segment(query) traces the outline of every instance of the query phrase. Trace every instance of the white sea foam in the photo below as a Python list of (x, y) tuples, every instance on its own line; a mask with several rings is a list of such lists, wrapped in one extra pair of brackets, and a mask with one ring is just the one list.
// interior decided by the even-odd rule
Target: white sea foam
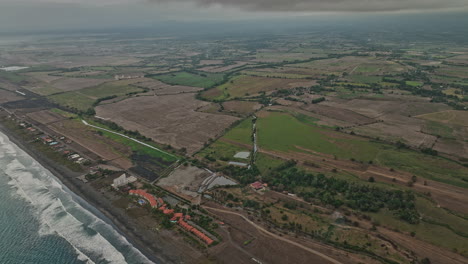
[[(6, 153), (5, 161), (9, 157), (8, 163), (0, 164), (11, 179), (8, 184), (16, 190), (16, 194), (31, 204), (41, 224), (39, 235), (58, 235), (64, 238), (76, 250), (79, 260), (89, 263), (99, 262), (118, 263), (127, 263), (125, 257), (114, 245), (131, 246), (126, 239), (116, 232), (111, 226), (82, 207), (74, 201), (72, 195), (64, 190), (64, 186), (55, 179), (47, 170), (16, 146), (12, 144), (0, 134), (0, 153)], [(135, 249), (134, 255), (138, 257), (138, 263), (152, 263), (138, 251)], [(107, 239), (100, 233), (96, 229), (106, 232)], [(114, 243), (112, 244), (108, 241), (109, 237)]]

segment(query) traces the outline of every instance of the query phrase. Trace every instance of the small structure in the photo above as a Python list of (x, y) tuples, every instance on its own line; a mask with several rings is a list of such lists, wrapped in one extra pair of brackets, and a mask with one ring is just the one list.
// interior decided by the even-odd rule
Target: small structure
[(248, 159), (250, 155), (250, 152), (246, 151), (242, 151), (244, 152), (239, 152), (234, 155), (234, 158), (244, 159)]
[(250, 184), (250, 185), (253, 189), (258, 191), (259, 190), (264, 190), (267, 185), (268, 184), (264, 184), (259, 181), (255, 182)]
[(118, 188), (124, 186), (128, 184), (136, 181), (137, 179), (133, 176), (127, 177), (125, 173), (113, 180), (113, 184), (112, 182), (111, 186), (117, 189)]

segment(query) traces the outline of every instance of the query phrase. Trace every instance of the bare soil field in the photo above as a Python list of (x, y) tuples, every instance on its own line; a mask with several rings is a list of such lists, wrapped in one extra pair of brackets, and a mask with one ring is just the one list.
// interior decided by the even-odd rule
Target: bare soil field
[(463, 126), (468, 126), (468, 116), (465, 111), (449, 110), (446, 111), (436, 112), (428, 114), (424, 114), (416, 116), (418, 118), (435, 121), (443, 123), (458, 125)]
[(13, 92), (2, 90), (0, 88), (0, 104), (3, 103), (15, 101), (24, 99), (24, 98), (17, 94)]
[(40, 111), (29, 113), (26, 115), (30, 118), (42, 124), (47, 125), (56, 122), (64, 120), (65, 118), (61, 115), (57, 113), (52, 112), (48, 110), (44, 110)]
[(61, 134), (75, 142), (99, 156), (103, 159), (109, 161), (113, 161), (120, 167), (124, 169), (128, 169), (133, 166), (131, 161), (127, 157), (132, 154), (130, 148), (126, 146), (99, 135), (94, 131), (75, 120), (65, 120), (63, 121), (56, 122), (48, 126), (49, 128), (57, 133)]
[(374, 75), (379, 74), (402, 72), (407, 70), (407, 67), (390, 61), (386, 61), (381, 59), (368, 57), (358, 57), (348, 56), (348, 57), (318, 60), (310, 62), (295, 64), (286, 65), (286, 67), (303, 68), (311, 70), (314, 72), (322, 74), (332, 74), (341, 75), (341, 73), (346, 72), (350, 74), (355, 72), (365, 74), (369, 73)]
[(358, 134), (374, 137), (379, 137), (387, 140), (394, 141), (403, 140), (403, 142), (415, 147), (431, 147), (436, 142), (437, 138), (436, 136), (420, 132), (425, 124), (425, 123), (418, 119), (401, 115), (389, 114), (378, 118), (384, 122), (376, 123), (362, 126), (354, 127), (351, 130)]
[[(438, 139), (436, 143), (433, 148), (435, 150), (442, 153), (445, 153), (453, 155), (457, 157), (460, 157), (468, 159), (468, 143), (467, 141), (444, 139)], [(466, 134), (467, 136), (468, 134), (468, 128)]]
[(114, 122), (129, 130), (137, 130), (144, 135), (151, 138), (157, 142), (164, 144), (169, 144), (177, 148), (186, 148), (188, 153), (192, 154), (203, 146), (204, 143), (220, 134), (232, 123), (239, 119), (231, 116), (198, 112), (194, 110), (209, 103), (196, 100), (193, 94), (179, 94), (181, 95), (155, 96), (144, 96), (126, 99), (117, 103), (98, 106), (96, 109), (97, 115), (104, 118), (108, 118)]
[(230, 101), (222, 103), (224, 110), (227, 112), (232, 112), (242, 114), (249, 114), (261, 108), (260, 104), (256, 102), (242, 101)]
[(196, 92), (202, 90), (202, 88), (188, 86), (176, 85), (170, 85), (154, 79), (144, 78), (143, 81), (136, 84), (134, 85), (136, 86), (149, 89), (153, 91), (151, 91), (142, 95), (150, 94), (153, 95), (166, 95), (184, 93)]
[(79, 90), (84, 88), (96, 86), (102, 84), (102, 83), (110, 81), (110, 79), (102, 79), (80, 78), (62, 78), (60, 79), (52, 82), (52, 86), (61, 90), (66, 91), (74, 91)]
[(136, 63), (140, 61), (140, 59), (133, 57), (104, 56), (77, 56), (65, 57), (65, 56), (53, 61), (47, 62), (50, 65), (60, 68), (68, 68), (79, 67), (100, 65), (103, 66), (112, 66), (127, 65)]
[(415, 102), (412, 97), (402, 96), (398, 96), (400, 97), (389, 100), (380, 100), (358, 99), (347, 100), (335, 99), (321, 103), (321, 105), (326, 105), (348, 109), (372, 118), (379, 118), (384, 115), (389, 114), (398, 114), (407, 116), (410, 115), (412, 116), (435, 112), (450, 109), (447, 105), (439, 103), (431, 103), (423, 99), (418, 99)]
[(25, 73), (25, 75), (32, 77), (32, 78), (40, 81), (46, 83), (50, 83), (56, 80), (63, 78), (64, 77), (58, 76), (49, 75), (58, 72), (28, 72), (30, 73)]
[(181, 165), (168, 176), (163, 178), (158, 181), (157, 185), (172, 192), (176, 193), (182, 197), (193, 202), (198, 199), (201, 195), (197, 192), (200, 186), (204, 179), (211, 175), (210, 173), (205, 170), (196, 167), (190, 166), (185, 166)]
[(223, 60), (200, 60), (199, 65), (219, 65), (224, 63)]

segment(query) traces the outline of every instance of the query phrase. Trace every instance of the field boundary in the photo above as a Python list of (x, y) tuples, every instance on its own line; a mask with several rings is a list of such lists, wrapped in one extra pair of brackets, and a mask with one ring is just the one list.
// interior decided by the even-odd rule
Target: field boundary
[(179, 158), (178, 157), (174, 155), (164, 151), (160, 149), (143, 142), (140, 141), (136, 139), (132, 138), (128, 136), (111, 130), (97, 126), (89, 124), (87, 121), (83, 120), (81, 120), (84, 125), (88, 126), (105, 131), (111, 133), (124, 137), (138, 143), (142, 145), (150, 148), (157, 151), (161, 152), (170, 156), (178, 160), (179, 162)]

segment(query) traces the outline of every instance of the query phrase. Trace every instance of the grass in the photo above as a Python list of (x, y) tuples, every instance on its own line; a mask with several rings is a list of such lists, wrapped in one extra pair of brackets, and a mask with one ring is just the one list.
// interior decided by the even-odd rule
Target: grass
[(359, 137), (355, 137), (339, 133), (332, 130), (305, 123), (288, 114), (275, 112), (261, 118), (257, 121), (258, 129), (258, 139), (259, 147), (263, 149), (286, 152), (309, 152), (297, 147), (308, 149), (312, 152), (317, 152), (335, 156), (342, 159), (353, 159), (366, 162), (371, 160), (376, 164), (412, 173), (419, 177), (425, 178), (461, 187), (468, 188), (468, 169), (454, 162), (438, 157), (423, 154), (415, 151), (403, 149), (398, 149), (394, 146), (367, 140)]
[[(139, 143), (129, 139), (113, 133), (107, 131), (96, 129), (96, 130), (101, 132), (105, 136), (117, 142), (125, 145), (131, 148), (132, 152), (137, 152), (138, 154), (147, 155), (154, 158), (160, 158), (166, 161), (173, 162), (177, 160), (177, 156), (172, 156), (160, 151), (150, 148)], [(111, 130), (110, 128), (102, 124), (87, 120), (87, 122), (93, 125), (97, 126)], [(156, 144), (152, 142), (144, 142), (158, 149), (162, 148)]]
[(289, 85), (294, 82), (304, 82), (304, 80), (298, 79), (286, 79), (276, 78), (260, 77), (244, 75), (239, 75), (232, 78), (227, 82), (215, 88), (217, 91), (208, 90), (203, 94), (206, 98), (219, 100), (223, 100), (231, 98), (241, 97), (253, 95), (257, 94), (261, 92), (266, 92), (273, 91), (277, 89), (286, 89), (293, 88)]
[(303, 79), (309, 76), (306, 76), (308, 75), (289, 73), (274, 72), (262, 71), (258, 71), (246, 70), (241, 72), (243, 73), (243, 74), (252, 76), (263, 77), (271, 77), (280, 78), (299, 79)]
[(406, 85), (414, 87), (420, 87), (424, 84), (422, 82), (416, 81), (406, 81), (406, 83), (405, 81)]
[(26, 77), (13, 72), (11, 72), (0, 70), (0, 79), (5, 79), (12, 82), (17, 83), (24, 81), (26, 78)]
[(153, 76), (152, 78), (156, 79), (168, 84), (175, 85), (181, 85), (197, 87), (205, 88), (209, 88), (223, 81), (224, 77), (224, 74), (210, 73), (203, 73), (197, 74), (186, 72), (179, 72), (175, 73), (171, 73)]
[(198, 154), (199, 157), (203, 158), (207, 156), (214, 158), (218, 160), (223, 159), (227, 161), (236, 161), (246, 163), (250, 162), (249, 161), (249, 159), (242, 159), (234, 158), (235, 154), (241, 151), (250, 151), (249, 149), (245, 148), (226, 142), (218, 140), (200, 152)]
[(126, 95), (132, 93), (137, 93), (145, 91), (140, 88), (130, 85), (128, 81), (118, 81), (112, 82), (104, 83), (94, 87), (85, 88), (80, 90), (80, 93), (85, 95), (96, 99), (105, 97), (110, 96), (121, 96)]
[(373, 160), (379, 151), (379, 145), (362, 139), (357, 138), (353, 139), (340, 137), (339, 133), (323, 128), (309, 125), (300, 121), (291, 115), (280, 113), (270, 113), (266, 118), (261, 118), (257, 121), (258, 127), (258, 135), (259, 147), (272, 150), (288, 152), (293, 151), (303, 152), (295, 146), (299, 146), (313, 151), (327, 154), (334, 155), (340, 158), (353, 158), (364, 161)]
[(234, 128), (229, 131), (229, 132), (225, 134), (224, 138), (246, 144), (252, 144), (252, 118), (247, 118)]
[(80, 93), (76, 92), (67, 92), (65, 93), (57, 94), (49, 96), (47, 97), (50, 99), (55, 102), (59, 104), (67, 107), (74, 108), (81, 111), (85, 111), (93, 107), (93, 103), (96, 101)]
[[(414, 225), (407, 223), (396, 218), (393, 213), (387, 210), (382, 210), (378, 213), (370, 213), (374, 221), (376, 221), (382, 225), (397, 229), (402, 232), (407, 233), (414, 232), (416, 238), (447, 249), (452, 250), (456, 249), (461, 254), (468, 257), (468, 239), (455, 233), (447, 227), (422, 221), (418, 224)], [(437, 217), (442, 217), (442, 221), (450, 226), (457, 226), (462, 227), (466, 226), (466, 220), (463, 224), (463, 220), (452, 218), (456, 216), (443, 215), (445, 214), (441, 211), (444, 209), (436, 208), (440, 211), (436, 213), (432, 205), (424, 204), (426, 202), (419, 200), (422, 198), (417, 198), (417, 207), (424, 216), (429, 213), (435, 213)], [(433, 208), (428, 208), (429, 206)]]
[(67, 112), (57, 108), (50, 109), (51, 112), (57, 113), (67, 118), (76, 118), (77, 116), (78, 115), (68, 112)]
[(427, 130), (427, 133), (449, 139), (456, 139), (453, 135), (454, 130), (451, 127), (435, 121), (429, 121), (431, 120), (427, 121), (424, 128)]
[(414, 151), (406, 150), (398, 150), (390, 147), (389, 149), (379, 152), (375, 160), (375, 163), (392, 168), (409, 172), (421, 177), (465, 188), (468, 188), (468, 168), (442, 158), (423, 154)]
[(32, 90), (32, 91), (45, 96), (54, 94), (63, 92), (63, 90), (54, 87), (48, 86), (44, 86), (46, 87), (42, 87)]
[(358, 75), (352, 75), (348, 77), (351, 81), (358, 83), (364, 83), (368, 84), (373, 83), (379, 83), (382, 81), (382, 77), (378, 76), (374, 76)]

